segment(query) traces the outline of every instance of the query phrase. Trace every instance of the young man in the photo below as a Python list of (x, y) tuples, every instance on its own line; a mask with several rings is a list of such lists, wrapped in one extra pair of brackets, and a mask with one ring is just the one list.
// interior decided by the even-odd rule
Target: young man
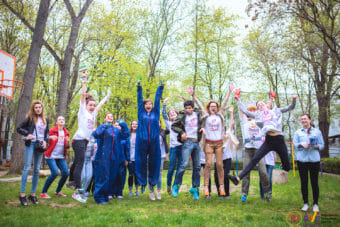
[(194, 108), (194, 102), (191, 100), (186, 100), (184, 103), (184, 110), (180, 112), (178, 116), (171, 126), (171, 128), (174, 132), (178, 133), (178, 141), (183, 142), (182, 151), (182, 160), (176, 173), (175, 179), (172, 192), (172, 197), (177, 197), (180, 186), (182, 182), (183, 175), (189, 162), (190, 156), (192, 157), (192, 164), (193, 168), (192, 175), (192, 187), (189, 191), (193, 196), (194, 200), (199, 200), (199, 193), (198, 189), (200, 185), (200, 151), (199, 142), (202, 136), (201, 129), (201, 118), (202, 114), (200, 110)]

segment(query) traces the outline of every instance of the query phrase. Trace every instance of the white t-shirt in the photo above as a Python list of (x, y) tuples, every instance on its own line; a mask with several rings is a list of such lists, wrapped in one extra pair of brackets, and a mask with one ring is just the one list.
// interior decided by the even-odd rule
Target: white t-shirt
[(266, 156), (265, 154), (264, 161), (265, 159), (265, 164), (268, 165), (275, 166), (275, 153), (274, 151), (270, 151)]
[(58, 140), (55, 147), (54, 148), (51, 154), (50, 158), (55, 159), (64, 159), (64, 154), (65, 138), (64, 130), (59, 130), (58, 133)]
[(221, 119), (218, 115), (214, 114), (209, 116), (208, 116), (206, 120), (205, 129), (206, 135), (206, 139), (213, 141), (217, 141), (222, 139), (222, 123)]
[(131, 133), (130, 144), (130, 161), (135, 161), (135, 149), (136, 137), (136, 133)]
[(256, 124), (254, 119), (251, 119), (250, 122), (246, 116), (247, 115), (243, 115), (241, 123), (242, 127), (242, 132), (244, 143), (245, 148), (254, 148), (258, 149), (262, 144), (262, 139), (261, 132), (260, 128)]
[(163, 139), (161, 135), (159, 135), (160, 147), (161, 153), (161, 157), (162, 159), (166, 157), (166, 152), (165, 145)]
[(78, 113), (78, 128), (73, 138), (75, 140), (81, 140), (85, 139), (89, 140), (92, 132), (95, 126), (95, 119), (98, 113), (95, 110), (93, 113), (89, 113), (86, 108), (86, 103), (85, 101), (83, 105), (80, 101), (80, 105)]
[(229, 159), (233, 158), (232, 157), (230, 146), (230, 140), (227, 140), (227, 143), (226, 141), (223, 153), (223, 160)]
[(179, 146), (183, 145), (179, 142), (177, 138), (178, 137), (178, 133), (174, 132), (171, 128), (172, 122), (171, 122), (168, 120), (164, 120), (165, 123), (168, 130), (169, 128), (170, 132), (170, 147), (173, 148)]
[(190, 115), (187, 114), (185, 120), (185, 128), (186, 136), (187, 138), (198, 139), (197, 137), (198, 123), (198, 117), (196, 112), (194, 112)]
[(35, 139), (32, 140), (32, 142), (35, 142), (37, 139), (41, 141), (44, 140), (44, 135), (46, 127), (46, 126), (43, 121), (39, 116), (38, 119), (35, 125), (35, 128), (33, 132), (33, 136), (35, 136)]

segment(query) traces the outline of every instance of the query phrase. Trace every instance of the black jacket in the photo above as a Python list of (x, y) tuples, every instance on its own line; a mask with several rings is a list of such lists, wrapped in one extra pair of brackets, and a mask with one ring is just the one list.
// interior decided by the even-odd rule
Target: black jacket
[[(177, 136), (178, 141), (182, 143), (183, 142), (181, 139), (182, 134), (185, 133), (185, 119), (187, 114), (186, 114), (185, 110), (181, 110), (183, 111), (180, 111), (177, 117), (173, 123), (172, 122), (171, 128), (174, 132), (178, 133), (178, 138)], [(198, 132), (197, 139), (198, 137), (198, 142), (201, 140), (202, 136), (202, 132), (200, 132), (201, 127), (202, 123), (202, 113), (199, 109), (195, 108), (194, 111), (195, 112), (197, 113), (198, 121)]]
[[(33, 135), (35, 127), (34, 121), (31, 121), (31, 119), (29, 117), (20, 123), (16, 130), (17, 130), (18, 133), (24, 136), (31, 134)], [(46, 143), (47, 144), (48, 144), (49, 134), (49, 120), (46, 116), (46, 124), (47, 122), (46, 128), (44, 134), (44, 139)], [(30, 146), (31, 142), (31, 140), (25, 140), (25, 146)]]
[(160, 134), (162, 138), (163, 142), (165, 146), (165, 149), (166, 153), (169, 153), (169, 148), (166, 137), (170, 132), (168, 129), (164, 130), (165, 129), (160, 129)]

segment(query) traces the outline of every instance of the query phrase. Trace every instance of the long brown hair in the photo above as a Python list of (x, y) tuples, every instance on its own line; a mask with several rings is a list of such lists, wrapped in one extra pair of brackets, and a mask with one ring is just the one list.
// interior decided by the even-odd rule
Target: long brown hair
[[(138, 125), (138, 121), (136, 120), (132, 120), (129, 128), (131, 134), (133, 132), (132, 125), (133, 122), (137, 122), (137, 125)], [(136, 129), (136, 131), (137, 131), (137, 130)], [(137, 126), (137, 127), (138, 127), (138, 126)]]
[[(30, 108), (29, 112), (26, 114), (26, 118), (28, 118), (29, 117), (32, 122), (33, 120), (35, 124), (36, 123), (38, 119), (38, 117), (40, 117), (46, 126), (47, 122), (44, 114), (44, 107), (43, 103), (39, 100), (33, 100), (33, 101)], [(35, 114), (34, 107), (36, 105), (39, 104), (42, 106), (42, 111), (40, 115)]]

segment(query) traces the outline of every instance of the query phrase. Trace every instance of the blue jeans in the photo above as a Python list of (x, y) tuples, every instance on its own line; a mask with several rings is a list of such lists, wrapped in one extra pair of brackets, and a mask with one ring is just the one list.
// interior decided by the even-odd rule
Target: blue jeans
[(181, 185), (182, 183), (182, 179), (185, 171), (189, 163), (190, 159), (191, 156), (193, 164), (192, 177), (192, 187), (195, 188), (200, 186), (200, 150), (199, 143), (196, 143), (189, 140), (188, 140), (183, 143), (182, 150), (182, 160), (180, 164), (176, 173), (175, 182), (174, 180), (174, 185)]
[(175, 170), (178, 171), (178, 168), (182, 160), (181, 152), (182, 146), (175, 146), (177, 147), (170, 148), (169, 159), (169, 164), (167, 176), (167, 186), (171, 186), (172, 184), (172, 178)]
[(47, 178), (43, 188), (42, 193), (47, 193), (48, 190), (50, 186), (57, 177), (59, 173), (59, 169), (58, 171), (59, 168), (61, 172), (61, 177), (59, 181), (58, 186), (56, 190), (57, 193), (59, 193), (64, 185), (69, 175), (68, 167), (67, 163), (65, 159), (45, 159), (51, 171), (51, 175)]
[[(272, 174), (274, 167), (275, 166), (270, 165), (266, 165), (267, 174), (269, 179), (270, 189), (270, 194), (272, 191)], [(261, 178), (259, 178), (260, 192), (261, 198), (264, 198), (264, 193), (263, 189), (261, 185)]]
[(91, 157), (85, 157), (84, 164), (82, 169), (81, 180), (82, 188), (86, 191), (91, 181), (93, 174), (93, 168), (92, 164)]
[(31, 142), (30, 146), (25, 146), (25, 162), (24, 169), (22, 174), (21, 183), (21, 193), (25, 193), (26, 186), (27, 180), (28, 175), (31, 168), (32, 160), (33, 158), (33, 168), (32, 185), (31, 192), (32, 194), (36, 193), (37, 184), (38, 184), (39, 175), (39, 171), (43, 155), (43, 153), (34, 151), (34, 146), (35, 142)]

